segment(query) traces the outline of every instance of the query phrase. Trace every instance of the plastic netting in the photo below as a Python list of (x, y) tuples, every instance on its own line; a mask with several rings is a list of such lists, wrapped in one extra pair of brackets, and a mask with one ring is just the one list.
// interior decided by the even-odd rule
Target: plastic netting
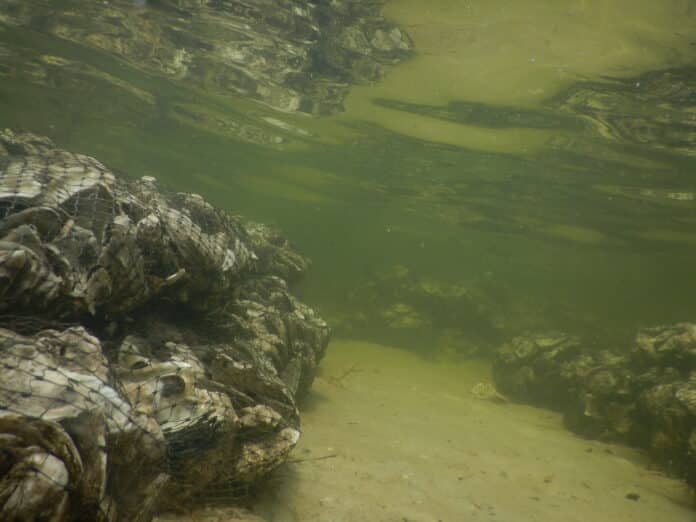
[(289, 293), (285, 280), (298, 276), (308, 265), (278, 234), (261, 225), (250, 225), (217, 209), (195, 194), (163, 193), (153, 178), (131, 180), (116, 175), (94, 158), (59, 150), (48, 139), (29, 134), (6, 131), (0, 134), (0, 452), (0, 520), (149, 520), (156, 511), (183, 509), (202, 502), (234, 502), (245, 496), (259, 479), (283, 462), (300, 437), (296, 397), (308, 389), (330, 333), (325, 323)]

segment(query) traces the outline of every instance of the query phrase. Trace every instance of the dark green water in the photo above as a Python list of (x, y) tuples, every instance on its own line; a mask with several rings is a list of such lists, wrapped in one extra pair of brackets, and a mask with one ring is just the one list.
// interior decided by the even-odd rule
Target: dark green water
[[(696, 70), (684, 65), (667, 73), (658, 70), (619, 80), (599, 77), (573, 81), (535, 108), (462, 99), (438, 106), (374, 96), (375, 107), (488, 130), (525, 129), (549, 131), (551, 139), (530, 153), (495, 152), (419, 139), (358, 118), (333, 118), (330, 127), (351, 137), (324, 139), (322, 126), (231, 95), (223, 96), (137, 69), (108, 54), (56, 38), (39, 30), (0, 26), (0, 47), (13, 51), (0, 59), (0, 126), (22, 128), (50, 136), (60, 147), (92, 155), (129, 176), (155, 175), (168, 189), (196, 192), (233, 213), (279, 226), (303, 254), (313, 259), (313, 268), (297, 291), (332, 322), (342, 334), (437, 349), (448, 342), (442, 332), (459, 328), (459, 335), (490, 338), (491, 342), (525, 328), (560, 328), (612, 341), (632, 336), (637, 327), (696, 318), (696, 279), (694, 275), (696, 211)], [(358, 321), (350, 318), (406, 300), (393, 276), (396, 266), (407, 267), (409, 281), (437, 281), (443, 285), (462, 285), (485, 297), (486, 306), (506, 324), (494, 332), (477, 325), (478, 314), (452, 313), (445, 299), (416, 303), (428, 319), (415, 327), (397, 327), (374, 318)], [(315, 135), (305, 136), (269, 125), (268, 117), (307, 125)], [(210, 121), (236, 122), (253, 130), (256, 140), (245, 140)], [(46, 62), (43, 54), (69, 60), (71, 65)]]

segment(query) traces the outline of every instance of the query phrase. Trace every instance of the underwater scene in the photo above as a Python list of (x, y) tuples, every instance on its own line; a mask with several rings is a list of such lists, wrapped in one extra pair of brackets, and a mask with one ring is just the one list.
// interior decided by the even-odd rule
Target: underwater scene
[(225, 522), (696, 521), (696, 0), (584, 0), (0, 0), (0, 521)]

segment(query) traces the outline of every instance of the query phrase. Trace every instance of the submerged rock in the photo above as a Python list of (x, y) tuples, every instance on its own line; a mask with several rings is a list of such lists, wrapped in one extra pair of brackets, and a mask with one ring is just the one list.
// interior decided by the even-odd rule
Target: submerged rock
[(283, 461), (299, 439), (298, 398), (309, 389), (331, 333), (325, 322), (290, 294), (284, 277), (295, 281), (309, 265), (278, 233), (260, 225), (248, 225), (215, 208), (195, 194), (163, 194), (152, 177), (134, 181), (121, 178), (93, 158), (58, 149), (47, 138), (7, 130), (0, 133), (0, 401), (0, 437), (7, 443), (0, 470), (0, 519), (150, 521), (156, 508), (179, 508), (214, 494), (233, 499)]
[(513, 339), (499, 349), (492, 370), (497, 387), (510, 398), (562, 411), (567, 426), (582, 435), (627, 443), (648, 449), (653, 457), (676, 474), (686, 477), (690, 484), (696, 484), (696, 455), (694, 444), (696, 437), (696, 324), (683, 323), (675, 325), (643, 329), (637, 334), (633, 348), (626, 350), (609, 350), (586, 344), (579, 339), (560, 333), (523, 335)]

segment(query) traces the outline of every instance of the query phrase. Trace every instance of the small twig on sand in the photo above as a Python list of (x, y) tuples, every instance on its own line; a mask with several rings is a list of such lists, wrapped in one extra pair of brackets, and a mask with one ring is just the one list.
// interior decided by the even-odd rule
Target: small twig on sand
[(338, 386), (342, 388), (346, 388), (343, 382), (350, 374), (361, 371), (357, 366), (357, 364), (354, 364), (338, 376), (328, 376), (326, 380), (331, 384)]
[(317, 457), (313, 457), (294, 459), (288, 460), (284, 462), (290, 464), (300, 463), (308, 461), (315, 461), (328, 459), (337, 457), (339, 455), (337, 454), (328, 454), (330, 455), (326, 455)]

